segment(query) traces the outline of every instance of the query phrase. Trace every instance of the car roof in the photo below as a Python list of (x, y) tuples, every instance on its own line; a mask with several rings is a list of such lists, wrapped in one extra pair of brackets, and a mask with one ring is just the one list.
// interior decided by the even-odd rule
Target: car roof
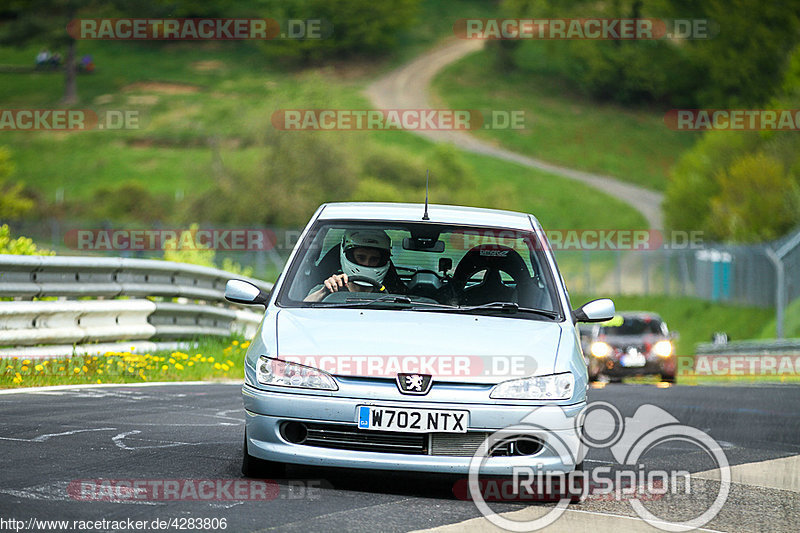
[(422, 221), (425, 204), (362, 202), (351, 202), (347, 203), (331, 203), (321, 206), (318, 218), (322, 220), (347, 219), (385, 221), (422, 222), (452, 224), (470, 224), (530, 231), (534, 229), (533, 223), (538, 226), (538, 222), (532, 215), (516, 212), (483, 208), (432, 204), (428, 206), (429, 221)]

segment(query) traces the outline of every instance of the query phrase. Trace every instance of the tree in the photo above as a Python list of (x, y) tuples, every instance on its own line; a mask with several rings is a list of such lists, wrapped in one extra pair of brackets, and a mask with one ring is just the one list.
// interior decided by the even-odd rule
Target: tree
[(756, 242), (776, 239), (797, 225), (800, 220), (800, 188), (794, 180), (786, 176), (783, 166), (780, 162), (762, 153), (746, 155), (739, 159), (728, 169), (719, 173), (716, 178), (720, 189), (719, 194), (711, 199), (712, 224), (716, 234), (723, 238), (740, 242)]

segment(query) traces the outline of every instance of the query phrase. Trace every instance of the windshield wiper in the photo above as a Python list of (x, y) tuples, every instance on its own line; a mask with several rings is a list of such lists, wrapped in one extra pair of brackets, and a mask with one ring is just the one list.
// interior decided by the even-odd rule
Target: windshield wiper
[(349, 298), (344, 301), (346, 302), (327, 303), (323, 302), (314, 302), (313, 307), (340, 308), (367, 307), (377, 303), (399, 304), (406, 305), (411, 305), (412, 300), (406, 296), (387, 294), (371, 300), (367, 300), (360, 298)]
[(474, 306), (458, 306), (438, 304), (424, 304), (413, 307), (412, 310), (421, 310), (461, 312), (467, 313), (478, 311), (500, 311), (504, 313), (513, 314), (518, 312), (535, 314), (554, 319), (558, 318), (560, 314), (554, 311), (521, 307), (517, 303), (511, 302), (498, 302), (500, 301)]

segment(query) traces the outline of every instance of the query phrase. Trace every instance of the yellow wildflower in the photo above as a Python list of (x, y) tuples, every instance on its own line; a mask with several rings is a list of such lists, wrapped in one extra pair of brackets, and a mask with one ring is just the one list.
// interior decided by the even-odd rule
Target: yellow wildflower
[(177, 363), (175, 364), (175, 368), (179, 370), (183, 370), (184, 368), (183, 364)]

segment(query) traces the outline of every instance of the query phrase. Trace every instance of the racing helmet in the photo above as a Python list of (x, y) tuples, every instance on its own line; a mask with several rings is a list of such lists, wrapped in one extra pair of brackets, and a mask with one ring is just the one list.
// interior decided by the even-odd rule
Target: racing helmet
[[(349, 276), (363, 276), (382, 284), (390, 265), (391, 240), (383, 230), (358, 229), (345, 231), (340, 248), (340, 260), (343, 273)], [(355, 251), (359, 248), (369, 248), (378, 252), (379, 256), (373, 265), (365, 266), (358, 263), (355, 257)]]

